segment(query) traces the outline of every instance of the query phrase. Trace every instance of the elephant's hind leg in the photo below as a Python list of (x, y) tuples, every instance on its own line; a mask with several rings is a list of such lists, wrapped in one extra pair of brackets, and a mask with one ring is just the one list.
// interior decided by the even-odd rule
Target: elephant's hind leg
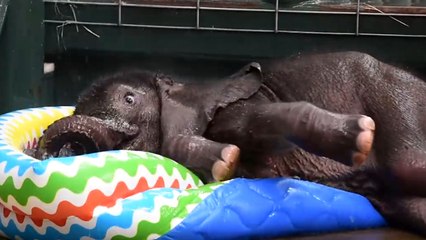
[(240, 149), (235, 145), (216, 142), (209, 140), (201, 136), (191, 135), (177, 135), (165, 141), (162, 148), (162, 154), (171, 158), (182, 164), (195, 172), (202, 180), (207, 182), (216, 181), (222, 181), (230, 179), (234, 174), (239, 162)]
[(340, 161), (348, 165), (354, 164), (358, 165), (365, 161), (372, 147), (375, 127), (374, 121), (369, 117), (362, 115), (339, 114), (330, 112), (306, 102), (248, 104), (242, 101), (224, 109), (216, 115), (209, 129), (208, 138), (221, 142), (227, 142), (238, 145), (243, 151), (269, 152), (285, 147), (283, 143), (289, 140), (308, 151)]
[(375, 124), (371, 118), (364, 115), (357, 115), (333, 113), (315, 106), (306, 102), (295, 102), (291, 103), (276, 103), (259, 105), (254, 109), (249, 121), (249, 127), (254, 136), (265, 134), (279, 134), (303, 148), (307, 150), (342, 162), (350, 165), (352, 164), (347, 162), (351, 159), (353, 164), (358, 165), (365, 161), (372, 147), (373, 140), (374, 136)]

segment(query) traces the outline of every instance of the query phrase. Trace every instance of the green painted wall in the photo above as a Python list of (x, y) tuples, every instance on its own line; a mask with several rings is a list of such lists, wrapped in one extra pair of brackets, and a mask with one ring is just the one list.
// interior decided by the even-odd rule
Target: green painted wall
[(48, 93), (43, 85), (42, 75), (43, 77), (44, 39), (44, 26), (43, 24), (44, 10), (42, 1), (18, 0), (10, 0), (9, 5), (0, 39), (0, 113), (2, 113), (16, 109), (42, 105)]

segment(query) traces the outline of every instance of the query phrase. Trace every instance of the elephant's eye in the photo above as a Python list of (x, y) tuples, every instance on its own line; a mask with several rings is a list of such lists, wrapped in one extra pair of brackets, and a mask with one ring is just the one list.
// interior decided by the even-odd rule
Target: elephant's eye
[(131, 94), (126, 94), (124, 98), (124, 100), (127, 102), (125, 103), (132, 104), (135, 102), (134, 96)]

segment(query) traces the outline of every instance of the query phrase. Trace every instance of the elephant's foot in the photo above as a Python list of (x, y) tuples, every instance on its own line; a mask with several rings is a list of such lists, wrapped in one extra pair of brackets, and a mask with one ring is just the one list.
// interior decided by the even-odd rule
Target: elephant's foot
[(357, 166), (361, 165), (367, 158), (372, 148), (374, 138), (375, 124), (374, 120), (371, 118), (366, 116), (362, 116), (357, 120), (357, 124), (355, 124), (355, 132), (358, 126), (359, 132), (356, 138), (356, 149), (352, 155), (352, 163)]
[(215, 181), (222, 181), (230, 179), (234, 174), (239, 162), (240, 150), (237, 146), (233, 145), (228, 145), (221, 150), (220, 159), (217, 160), (213, 165), (211, 170), (212, 176)]
[(228, 180), (233, 177), (239, 162), (240, 150), (236, 145), (225, 143), (216, 142), (197, 135), (178, 135), (167, 139), (164, 143), (160, 153), (175, 160), (191, 170), (205, 182), (211, 182)]
[[(372, 148), (375, 128), (375, 123), (373, 119), (364, 115), (352, 115), (329, 113), (318, 114), (317, 119), (311, 122), (312, 124), (309, 128), (313, 137), (318, 145), (320, 151), (326, 156), (350, 165), (359, 166), (366, 160)], [(347, 163), (350, 158), (351, 163)]]

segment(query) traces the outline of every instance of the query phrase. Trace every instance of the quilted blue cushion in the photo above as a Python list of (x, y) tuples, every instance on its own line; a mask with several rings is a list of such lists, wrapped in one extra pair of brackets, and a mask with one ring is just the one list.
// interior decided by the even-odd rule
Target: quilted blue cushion
[(274, 179), (235, 179), (219, 188), (194, 209), (195, 210), (179, 224), (160, 239), (251, 239), (255, 237), (277, 237), (304, 233), (304, 234), (381, 227), (386, 225), (385, 221), (366, 198), (360, 195), (336, 189), (315, 183), (287, 178), (278, 178)]

